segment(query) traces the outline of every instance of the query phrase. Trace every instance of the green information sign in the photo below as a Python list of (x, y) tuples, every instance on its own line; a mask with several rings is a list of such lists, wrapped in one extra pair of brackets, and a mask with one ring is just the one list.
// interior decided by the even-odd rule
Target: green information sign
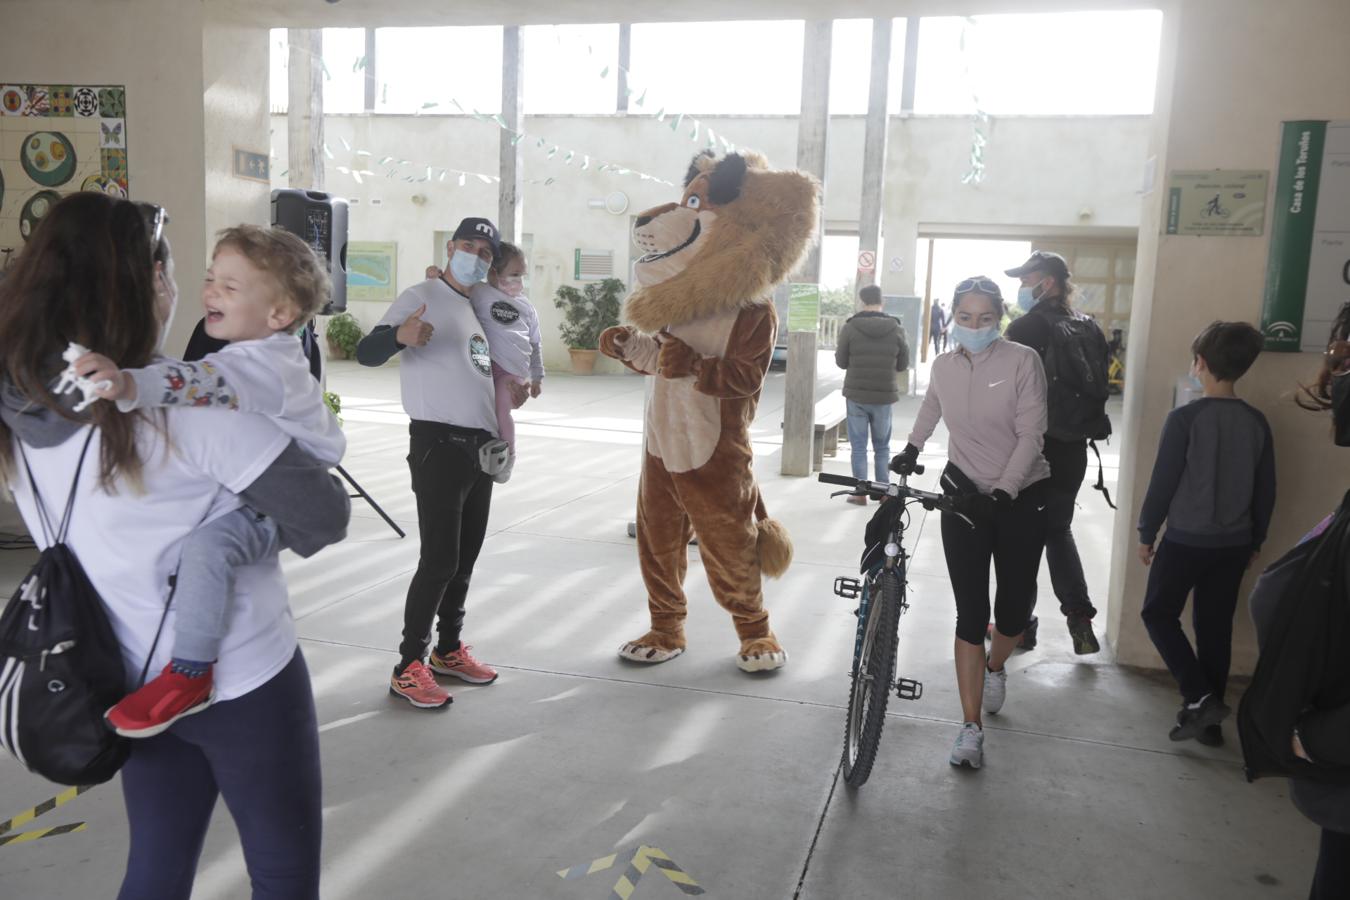
[(1261, 322), (1267, 350), (1289, 352), (1322, 352), (1330, 326), (1343, 302), (1350, 298), (1350, 183), (1350, 122), (1307, 121), (1283, 122), (1280, 159), (1276, 182), (1271, 241)]
[(1166, 234), (1211, 236), (1258, 236), (1263, 233), (1268, 177), (1267, 171), (1208, 170), (1204, 171), (1175, 171), (1170, 174)]
[(787, 330), (791, 332), (814, 332), (818, 330), (820, 314), (820, 289), (818, 284), (800, 283), (792, 283), (790, 289)]

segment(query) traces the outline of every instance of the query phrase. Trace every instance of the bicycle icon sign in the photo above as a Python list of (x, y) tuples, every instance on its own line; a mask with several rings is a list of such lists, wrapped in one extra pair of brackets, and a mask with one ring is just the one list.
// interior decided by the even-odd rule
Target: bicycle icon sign
[(1231, 210), (1222, 206), (1220, 201), (1222, 195), (1216, 194), (1206, 205), (1202, 211), (1202, 215), (1206, 217), (1216, 217), (1226, 218), (1231, 215)]

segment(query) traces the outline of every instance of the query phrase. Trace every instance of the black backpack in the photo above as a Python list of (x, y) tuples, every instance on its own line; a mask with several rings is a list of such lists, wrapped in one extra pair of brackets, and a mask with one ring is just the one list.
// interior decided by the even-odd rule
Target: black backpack
[(126, 695), (126, 675), (121, 650), (99, 596), (72, 549), (66, 543), (81, 470), (94, 431), (85, 442), (59, 526), (54, 528), (25, 459), (24, 463), (47, 546), (12, 597), (0, 618), (0, 744), (32, 771), (52, 781), (68, 785), (88, 785), (106, 782), (120, 769), (129, 754), (129, 742), (106, 725), (103, 713)]
[(1104, 335), (1093, 319), (1070, 312), (1067, 316), (1046, 316), (1050, 329), (1044, 360), (1047, 380), (1049, 425), (1047, 435), (1062, 440), (1095, 440), (1107, 438), (1111, 432), (1110, 422), (1104, 410), (1109, 394), (1108, 386), (1109, 348)]
[(1290, 738), (1299, 720), (1308, 708), (1335, 709), (1350, 700), (1345, 684), (1344, 641), (1350, 633), (1350, 583), (1346, 583), (1350, 559), (1350, 493), (1346, 494), (1330, 526), (1318, 537), (1296, 547), (1270, 567), (1268, 572), (1282, 565), (1297, 566), (1281, 593), (1261, 649), (1252, 679), (1239, 704), (1237, 722), (1247, 780), (1270, 776), (1286, 776), (1333, 784), (1350, 784), (1350, 767), (1304, 760), (1294, 755)]

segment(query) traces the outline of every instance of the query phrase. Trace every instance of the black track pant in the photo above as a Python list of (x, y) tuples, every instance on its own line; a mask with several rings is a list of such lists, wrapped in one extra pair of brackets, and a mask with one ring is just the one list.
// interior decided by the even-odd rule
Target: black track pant
[(423, 657), (434, 619), (439, 615), (437, 645), (444, 650), (457, 648), (465, 614), (464, 605), (472, 573), (487, 531), (493, 480), (479, 471), (476, 448), (492, 437), (485, 432), (414, 420), (410, 428), (410, 452), (408, 459), (416, 498), (421, 546), (419, 563), (406, 598), (400, 667)]

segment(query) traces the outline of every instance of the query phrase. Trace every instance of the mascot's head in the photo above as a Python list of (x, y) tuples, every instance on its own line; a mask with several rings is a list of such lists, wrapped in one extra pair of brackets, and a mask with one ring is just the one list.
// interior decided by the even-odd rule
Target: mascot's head
[(810, 245), (818, 217), (818, 181), (802, 172), (770, 170), (762, 155), (736, 152), (719, 159), (709, 150), (693, 159), (687, 174), (682, 200), (639, 213), (634, 227), (634, 241), (644, 254), (635, 265), (638, 287), (625, 304), (626, 319), (648, 332), (732, 309), (771, 301), (770, 290), (789, 275)]

